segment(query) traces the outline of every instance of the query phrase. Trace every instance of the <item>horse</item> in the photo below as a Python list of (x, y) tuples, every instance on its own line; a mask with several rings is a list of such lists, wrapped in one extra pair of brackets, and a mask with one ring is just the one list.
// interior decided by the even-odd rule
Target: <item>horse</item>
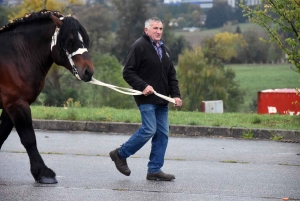
[(25, 148), (30, 160), (30, 171), (36, 182), (43, 184), (53, 184), (57, 183), (55, 171), (47, 167), (38, 151), (36, 138), (33, 126), (30, 106), (36, 99), (42, 90), (44, 86), (46, 76), (53, 63), (64, 67), (74, 74), (77, 79), (88, 82), (92, 79), (94, 71), (94, 67), (88, 52), (89, 44), (89, 38), (87, 33), (83, 26), (76, 19), (71, 16), (65, 16), (58, 11), (43, 10), (27, 14), (21, 18), (11, 21), (0, 29), (0, 109), (2, 109), (0, 120), (0, 149), (14, 127), (19, 135), (21, 143)]

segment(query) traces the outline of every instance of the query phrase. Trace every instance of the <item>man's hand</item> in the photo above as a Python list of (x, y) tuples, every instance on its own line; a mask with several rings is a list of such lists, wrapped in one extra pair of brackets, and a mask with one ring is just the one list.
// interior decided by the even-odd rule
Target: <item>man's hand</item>
[(180, 98), (176, 97), (172, 99), (176, 100), (175, 101), (175, 102), (174, 106), (177, 107), (181, 107), (182, 105), (182, 100)]
[(152, 86), (148, 85), (143, 91), (143, 93), (142, 91), (143, 95), (147, 96), (153, 94), (154, 92), (154, 90)]

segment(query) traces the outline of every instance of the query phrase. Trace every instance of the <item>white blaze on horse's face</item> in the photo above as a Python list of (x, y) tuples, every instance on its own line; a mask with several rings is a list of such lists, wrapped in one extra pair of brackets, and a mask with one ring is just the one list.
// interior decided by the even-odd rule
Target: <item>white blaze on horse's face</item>
[[(74, 52), (70, 54), (65, 48), (65, 52), (72, 67), (73, 74), (77, 79), (81, 80), (80, 76), (79, 75), (74, 62), (72, 58), (74, 56), (79, 54), (83, 54), (84, 52), (88, 52), (88, 51), (83, 45), (83, 48), (79, 48)], [(59, 29), (60, 28), (56, 27), (55, 31), (52, 37), (51, 48), (51, 52), (53, 47), (54, 46), (55, 46), (57, 41), (57, 37), (59, 32)], [(79, 39), (83, 44), (83, 39), (79, 32), (78, 35)], [(61, 17), (60, 19), (62, 20)]]

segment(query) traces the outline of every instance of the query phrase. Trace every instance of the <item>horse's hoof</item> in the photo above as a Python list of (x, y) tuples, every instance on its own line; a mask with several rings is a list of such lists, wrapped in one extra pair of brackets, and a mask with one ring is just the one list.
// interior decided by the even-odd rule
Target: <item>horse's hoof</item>
[(58, 183), (58, 182), (55, 177), (53, 178), (49, 177), (45, 177), (43, 176), (36, 182), (43, 184), (54, 184)]

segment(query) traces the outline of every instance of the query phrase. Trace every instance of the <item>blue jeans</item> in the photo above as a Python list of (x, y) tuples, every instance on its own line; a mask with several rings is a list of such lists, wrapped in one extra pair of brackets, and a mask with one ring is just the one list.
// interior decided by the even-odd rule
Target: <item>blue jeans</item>
[(168, 118), (168, 105), (146, 104), (142, 104), (138, 106), (141, 114), (142, 124), (140, 128), (129, 138), (129, 140), (122, 145), (119, 151), (120, 156), (125, 159), (134, 154), (147, 143), (150, 138), (152, 138), (152, 142), (151, 151), (148, 164), (148, 172), (153, 173), (160, 172), (162, 167), (164, 163), (164, 158), (168, 142), (169, 127)]

